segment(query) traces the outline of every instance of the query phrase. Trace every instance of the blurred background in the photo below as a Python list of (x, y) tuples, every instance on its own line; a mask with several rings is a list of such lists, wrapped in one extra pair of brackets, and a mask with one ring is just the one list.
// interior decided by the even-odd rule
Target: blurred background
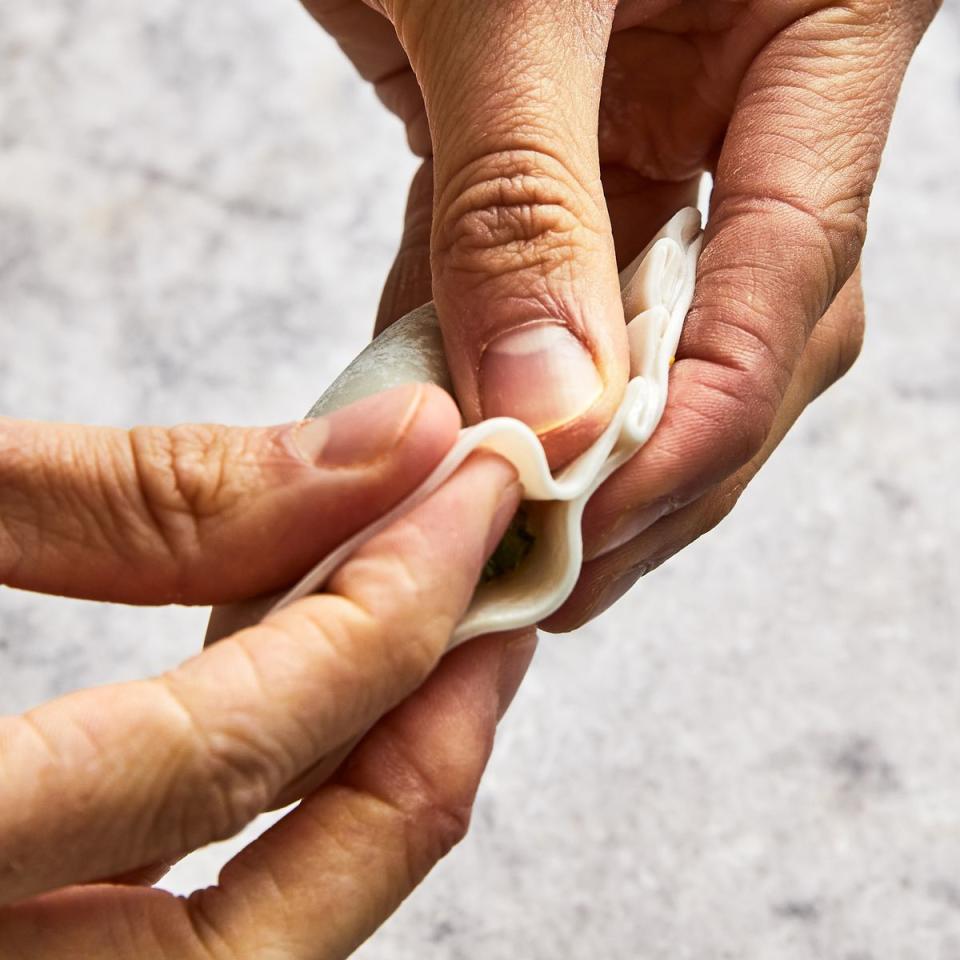
[[(863, 357), (852, 373), (806, 414), (721, 528), (642, 582), (616, 609), (574, 636), (545, 638), (530, 676), (502, 727), (468, 838), (359, 954), (364, 960), (605, 958), (616, 960), (960, 958), (960, 505), (955, 484), (960, 471), (960, 2), (949, 0), (910, 68), (875, 197), (864, 269), (869, 328)], [(261, 425), (298, 417), (364, 343), (399, 234), (406, 187), (414, 168), (400, 128), (293, 0), (158, 0), (134, 5), (92, 0), (0, 4), (0, 415), (122, 425), (209, 420)], [(199, 649), (206, 612), (111, 608), (5, 591), (0, 594), (0, 713), (17, 712), (68, 690), (160, 672)], [(178, 892), (208, 883), (240, 839), (189, 858), (164, 883)]]

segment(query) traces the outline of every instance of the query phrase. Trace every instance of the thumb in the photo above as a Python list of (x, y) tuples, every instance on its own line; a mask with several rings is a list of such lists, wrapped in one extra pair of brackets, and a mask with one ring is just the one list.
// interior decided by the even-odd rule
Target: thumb
[(423, 89), (434, 153), (434, 210), (431, 249), (434, 294), (458, 399), (468, 420), (507, 414), (523, 420), (540, 434), (554, 463), (572, 458), (602, 432), (621, 397), (628, 373), (627, 348), (613, 241), (601, 183), (597, 146), (598, 107), (605, 55), (616, 4), (613, 0), (489, 0), (483, 4), (470, 0), (393, 0), (389, 12)]

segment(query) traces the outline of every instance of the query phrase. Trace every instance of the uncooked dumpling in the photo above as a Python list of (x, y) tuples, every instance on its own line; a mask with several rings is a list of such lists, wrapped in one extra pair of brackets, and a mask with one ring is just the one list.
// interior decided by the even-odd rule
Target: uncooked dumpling
[[(452, 640), (451, 647), (478, 635), (535, 625), (562, 606), (577, 582), (582, 562), (581, 519), (585, 505), (598, 486), (647, 442), (659, 423), (666, 403), (669, 369), (693, 295), (697, 260), (702, 240), (699, 211), (688, 207), (673, 217), (638, 258), (620, 276), (630, 351), (631, 377), (620, 407), (603, 435), (575, 461), (553, 475), (538, 437), (523, 422), (509, 418), (493, 418), (462, 430), (456, 444), (429, 477), (407, 499), (335, 550), (288, 592), (259, 611), (276, 610), (318, 590), (357, 548), (439, 488), (473, 451), (483, 448), (502, 455), (517, 468), (533, 533), (532, 546), (516, 568), (481, 583)], [(437, 316), (431, 303), (399, 320), (372, 342), (328, 389), (308, 415), (322, 415), (385, 389), (409, 382), (433, 382), (452, 393)], [(222, 635), (223, 626), (236, 619), (225, 610), (211, 620), (211, 634)]]

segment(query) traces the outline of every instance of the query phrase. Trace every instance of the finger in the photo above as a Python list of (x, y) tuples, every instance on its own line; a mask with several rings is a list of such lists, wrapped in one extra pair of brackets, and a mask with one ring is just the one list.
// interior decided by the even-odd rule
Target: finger
[[(863, 239), (868, 201), (900, 80), (916, 37), (916, 25), (905, 19), (907, 5), (882, 5), (892, 16), (868, 14), (875, 4), (869, 2), (841, 10), (834, 4), (807, 17), (781, 33), (758, 56), (743, 82), (719, 161), (695, 298), (671, 375), (671, 396), (661, 425), (651, 442), (601, 492), (595, 509), (609, 517), (646, 510), (649, 515), (692, 500), (745, 463), (763, 446), (808, 336), (856, 265)], [(587, 556), (597, 556), (616, 532), (602, 521), (587, 528)]]
[(239, 429), (211, 426), (118, 430), (0, 420), (0, 582), (20, 588), (95, 599), (139, 603), (222, 603), (285, 586), (302, 573), (312, 562), (400, 500), (420, 483), (456, 439), (460, 416), (444, 392), (431, 387), (409, 386), (390, 391), (318, 420), (265, 429)]
[[(372, 83), (381, 101), (404, 122), (411, 151), (420, 156), (429, 156), (431, 147), (422, 95), (406, 54), (392, 26), (379, 10), (375, 10), (376, 3), (367, 4), (360, 0), (303, 0), (305, 8), (335, 40), (363, 78)], [(414, 306), (419, 306), (431, 299), (429, 295)]]
[(536, 635), (530, 632), (481, 639), (452, 652), (414, 696), (382, 720), (365, 740), (340, 779), (313, 796), (234, 859), (222, 872), (219, 884), (184, 901), (157, 890), (97, 886), (60, 891), (0, 910), (0, 941), (4, 946), (4, 960), (52, 960), (56, 957), (110, 957), (119, 960), (185, 960), (257, 956), (269, 944), (269, 953), (290, 960), (337, 960), (347, 956), (378, 927), (443, 854), (464, 834), (480, 776), (489, 756), (495, 725), (508, 706), (535, 651)]
[(413, 179), (408, 198), (400, 247), (387, 278), (379, 307), (375, 331), (379, 334), (394, 322), (432, 299), (432, 279), (430, 263), (430, 245), (433, 198), (433, 163), (428, 159), (418, 170)]
[(72, 694), (20, 717), (0, 721), (0, 759), (6, 772), (0, 779), (0, 903), (59, 886), (112, 876), (154, 863), (172, 860), (209, 841), (230, 836), (261, 812), (287, 783), (352, 736), (363, 731), (420, 684), (437, 664), (469, 602), (484, 562), (515, 512), (520, 493), (513, 468), (492, 454), (475, 455), (429, 500), (369, 542), (330, 580), (329, 593), (305, 599), (216, 645), (162, 678)]
[[(699, 177), (677, 183), (662, 183), (651, 180), (621, 166), (611, 164), (602, 167), (602, 181), (605, 198), (612, 224), (617, 263), (621, 268), (633, 261), (667, 220), (681, 207), (696, 205), (699, 187)], [(428, 159), (416, 172), (410, 188), (399, 249), (388, 275), (380, 303), (375, 332), (380, 333), (396, 321), (433, 298), (430, 260), (430, 244), (433, 198), (433, 162)]]
[(437, 5), (426, 0), (393, 0), (385, 4), (423, 89), (433, 142), (435, 190), (432, 244), (433, 288), (458, 399), (469, 421), (503, 414), (519, 417), (540, 433), (554, 463), (573, 457), (601, 432), (621, 397), (627, 374), (627, 347), (614, 251), (601, 183), (597, 151), (598, 105), (604, 58), (616, 3), (611, 0), (543, 4), (537, 0), (502, 0), (481, 4), (466, 0)]
[(173, 867), (174, 863), (165, 863), (163, 864), (154, 864), (109, 878), (105, 881), (111, 885), (152, 886), (159, 882)]
[[(862, 343), (864, 327), (864, 306), (859, 268), (842, 290), (810, 337), (764, 445), (745, 465), (694, 502), (659, 519), (654, 519), (626, 516), (617, 529), (621, 542), (612, 544), (606, 552), (585, 564), (576, 588), (563, 607), (544, 624), (545, 629), (558, 632), (573, 630), (602, 613), (618, 600), (641, 578), (714, 527), (731, 512), (744, 490), (807, 406), (826, 389), (843, 376), (856, 360)], [(606, 501), (600, 508), (609, 509)], [(585, 523), (592, 522), (588, 514)]]

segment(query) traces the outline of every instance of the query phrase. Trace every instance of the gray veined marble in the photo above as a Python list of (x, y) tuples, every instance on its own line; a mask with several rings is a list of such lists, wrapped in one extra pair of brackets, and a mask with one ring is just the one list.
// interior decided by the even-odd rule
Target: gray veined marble
[[(633, 960), (953, 960), (960, 957), (960, 514), (955, 479), (960, 473), (960, 288), (956, 283), (960, 209), (960, 23), (956, 0), (949, 0), (910, 70), (875, 197), (865, 270), (870, 325), (863, 357), (850, 376), (810, 409), (746, 494), (732, 517), (579, 635), (547, 640), (501, 731), (469, 836), (359, 955), (364, 960), (556, 960), (559, 956)], [(0, 6), (0, 414), (96, 422), (211, 420), (263, 423), (295, 417), (354, 355), (371, 327), (379, 289), (399, 235), (405, 186), (413, 170), (399, 129), (295, 4), (260, 0), (156, 0), (148, 4), (52, 0)], [(108, 608), (5, 591), (0, 596), (0, 711), (18, 710), (75, 687), (153, 673), (195, 651), (206, 611)], [(234, 842), (187, 860), (166, 881), (177, 891), (211, 879)]]

